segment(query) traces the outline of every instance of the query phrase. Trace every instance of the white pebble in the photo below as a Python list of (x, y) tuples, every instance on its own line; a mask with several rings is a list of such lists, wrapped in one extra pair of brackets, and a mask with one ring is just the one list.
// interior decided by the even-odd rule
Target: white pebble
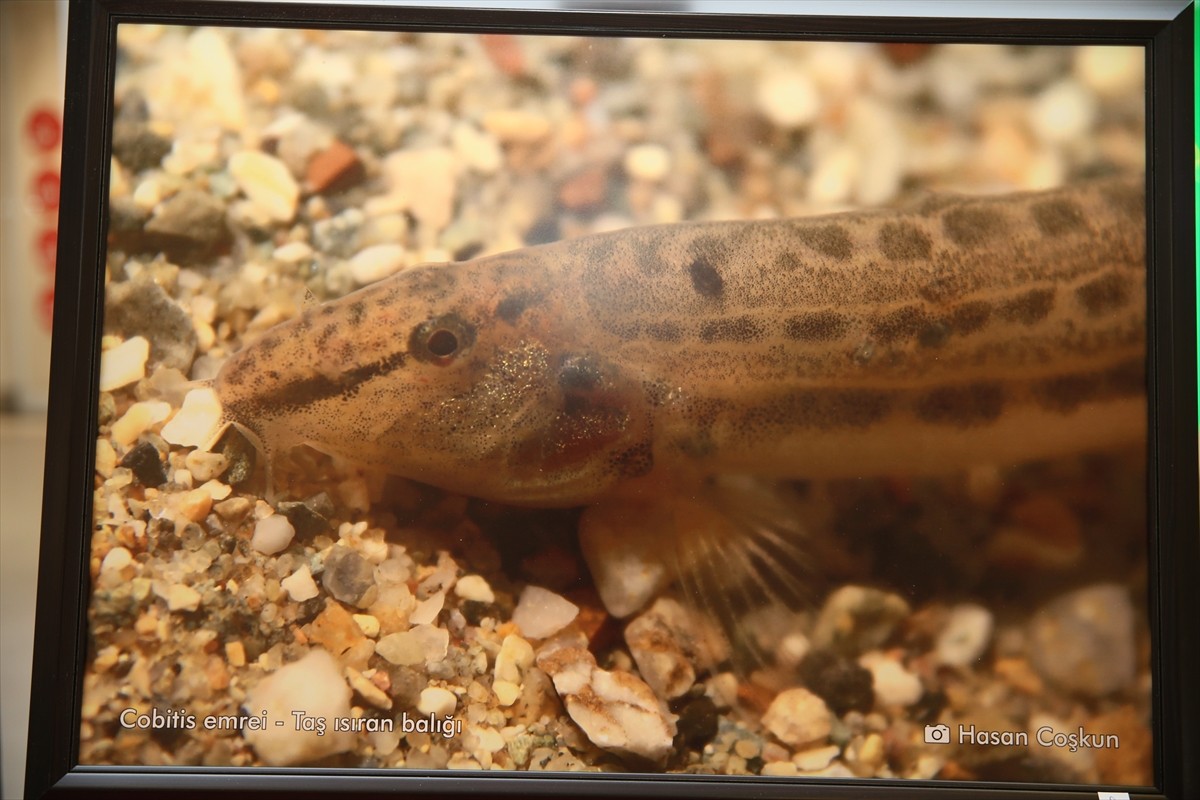
[(521, 687), (517, 684), (508, 681), (496, 680), (492, 684), (493, 692), (497, 699), (498, 704), (505, 707), (512, 706), (520, 696), (521, 692)]
[(395, 244), (380, 244), (363, 249), (349, 260), (348, 267), (353, 278), (360, 286), (373, 283), (400, 271), (406, 264), (406, 252), (403, 246)]
[(648, 685), (629, 672), (601, 670), (586, 647), (569, 646), (542, 651), (537, 660), (538, 667), (551, 676), (555, 689), (563, 700), (569, 715), (591, 741), (598, 746), (621, 754), (630, 754), (655, 762), (661, 762), (673, 749), (673, 741), (676, 731), (676, 718), (656, 696)]
[(272, 256), (275, 260), (285, 263), (297, 263), (312, 257), (313, 253), (311, 246), (304, 242), (294, 241), (280, 246), (273, 251)]
[(489, 604), (495, 602), (495, 594), (487, 582), (481, 575), (468, 575), (459, 579), (455, 585), (454, 590), (455, 594), (465, 600)]
[(271, 555), (282, 551), (288, 547), (295, 535), (295, 530), (287, 517), (281, 514), (275, 514), (258, 521), (251, 542), (251, 547), (255, 550), (264, 554)]
[(112, 439), (119, 444), (128, 446), (136, 442), (139, 436), (154, 425), (164, 420), (169, 416), (171, 409), (170, 405), (164, 402), (156, 401), (145, 401), (132, 404), (123, 416), (112, 424), (111, 433)]
[(99, 391), (112, 391), (137, 381), (145, 376), (145, 367), (149, 356), (150, 346), (148, 340), (140, 336), (134, 336), (118, 345), (103, 352), (101, 358), (99, 381)]
[(658, 144), (649, 143), (635, 146), (628, 151), (624, 160), (624, 166), (627, 173), (633, 178), (649, 182), (659, 182), (667, 176), (671, 167), (670, 153), (664, 147)]
[(782, 742), (795, 746), (804, 745), (825, 739), (832, 731), (832, 715), (825, 703), (820, 697), (803, 688), (793, 688), (781, 692), (771, 703), (762, 719), (764, 726)]
[(806, 126), (815, 120), (820, 109), (820, 99), (816, 89), (811, 80), (802, 73), (791, 71), (781, 71), (769, 74), (760, 82), (756, 95), (757, 106), (766, 118), (779, 127), (791, 129)]
[(456, 153), (467, 167), (483, 174), (493, 174), (503, 166), (503, 153), (494, 136), (487, 132), (480, 130), (469, 123), (461, 122), (456, 125), (451, 134), (452, 145)]
[(859, 657), (859, 664), (872, 673), (872, 683), (876, 701), (882, 707), (907, 707), (917, 702), (923, 696), (924, 691), (919, 677), (905, 668), (902, 664), (878, 651), (873, 651)]
[(840, 748), (836, 745), (828, 745), (823, 747), (813, 748), (796, 753), (792, 758), (792, 762), (799, 770), (810, 772), (827, 768), (840, 753)]
[(318, 596), (319, 590), (306, 563), (289, 576), (280, 581), (280, 585), (288, 594), (291, 599), (296, 602), (303, 602)]
[(164, 425), (161, 432), (164, 439), (171, 444), (187, 447), (201, 447), (208, 443), (214, 436), (219, 426), (222, 414), (221, 406), (214, 390), (209, 387), (192, 389), (185, 397), (180, 409), (171, 420)]
[(134, 562), (129, 550), (120, 546), (111, 549), (105, 556), (101, 563), (100, 571), (102, 575), (111, 574), (117, 574), (127, 566)]
[(506, 681), (519, 685), (523, 679), (524, 673), (532, 664), (534, 660), (534, 652), (532, 647), (525, 639), (513, 634), (506, 636), (496, 657), (494, 671), (494, 678), (498, 681)]
[(1090, 130), (1095, 120), (1097, 111), (1096, 102), (1091, 93), (1073, 79), (1064, 79), (1043, 90), (1033, 102), (1030, 112), (1030, 127), (1039, 140), (1049, 144), (1062, 144), (1079, 138)]
[(278, 159), (260, 151), (243, 151), (230, 156), (229, 169), (235, 181), (257, 210), (264, 213), (272, 220), (278, 222), (290, 222), (295, 215), (300, 192), (299, 186), (285, 164)]
[(525, 637), (536, 639), (546, 638), (561, 630), (573, 621), (579, 613), (579, 607), (557, 594), (538, 586), (528, 586), (523, 590), (511, 619), (518, 626)]
[(994, 624), (992, 614), (986, 609), (980, 606), (969, 604), (963, 604), (954, 607), (951, 611), (946, 626), (939, 635), (935, 647), (935, 654), (940, 663), (950, 666), (967, 666), (980, 658), (990, 642)]
[(351, 749), (356, 741), (352, 733), (335, 731), (329, 722), (323, 732), (298, 730), (296, 725), (289, 723), (294, 719), (293, 712), (300, 712), (308, 717), (330, 720), (350, 716), (350, 702), (352, 694), (335, 659), (326, 650), (314, 650), (300, 660), (279, 669), (262, 680), (248, 692), (244, 706), (249, 716), (266, 715), (266, 719), (285, 721), (283, 727), (269, 724), (262, 730), (247, 730), (244, 734), (246, 741), (253, 746), (262, 760), (272, 766), (288, 766), (312, 761)]
[(110, 478), (117, 466), (118, 461), (116, 452), (107, 438), (98, 438), (96, 441), (96, 460), (95, 469), (103, 478)]
[(849, 198), (859, 174), (859, 161), (856, 152), (847, 145), (835, 149), (820, 159), (809, 181), (807, 189), (808, 200), (815, 205), (827, 206), (845, 204)]
[(1074, 72), (1085, 86), (1104, 96), (1117, 96), (1141, 88), (1144, 84), (1144, 51), (1138, 47), (1086, 46), (1075, 49)]
[(210, 481), (222, 474), (228, 465), (228, 459), (224, 454), (207, 452), (200, 450), (191, 450), (185, 458), (185, 465), (195, 479), (202, 481)]
[(188, 585), (176, 584), (169, 588), (167, 596), (168, 610), (173, 611), (196, 611), (200, 605), (201, 597), (199, 593)]
[(430, 624), (434, 622), (444, 606), (445, 592), (437, 592), (424, 600), (417, 602), (409, 615), (409, 623), (414, 625), (419, 624)]
[(352, 617), (364, 635), (370, 638), (376, 638), (380, 631), (380, 622), (375, 616), (366, 614), (354, 614)]
[(452, 714), (457, 706), (457, 699), (453, 693), (446, 689), (438, 687), (426, 687), (421, 693), (417, 705), (417, 710), (423, 714), (444, 715)]
[[(177, 66), (187, 76), (183, 78), (188, 85), (188, 95), (183, 98), (175, 97), (170, 107), (188, 109), (201, 120), (214, 120), (227, 129), (242, 130), (246, 123), (246, 117), (242, 71), (223, 33), (211, 28), (199, 28), (188, 40), (186, 50)], [(170, 92), (170, 87), (163, 87), (163, 91)], [(199, 70), (195, 65), (204, 65)]]

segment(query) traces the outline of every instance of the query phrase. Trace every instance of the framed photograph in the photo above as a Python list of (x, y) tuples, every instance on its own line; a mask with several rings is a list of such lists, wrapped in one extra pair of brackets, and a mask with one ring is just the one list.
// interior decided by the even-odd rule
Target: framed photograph
[(72, 2), (53, 369), (27, 794), (475, 794), (721, 797), (1196, 797), (1198, 600), (1195, 251), (1192, 173), (1192, 10), (1182, 1), (1107, 7), (956, 5), (953, 18), (886, 3), (843, 17), (840, 5), (700, 4), (598, 9), (103, 2)]

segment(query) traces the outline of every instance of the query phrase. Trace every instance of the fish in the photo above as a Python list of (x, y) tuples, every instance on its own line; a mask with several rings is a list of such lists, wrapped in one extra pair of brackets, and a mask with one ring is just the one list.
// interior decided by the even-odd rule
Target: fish
[[(597, 580), (632, 563), (645, 566), (645, 580), (600, 594), (611, 614), (627, 617), (679, 575), (727, 572), (732, 580), (754, 580), (757, 569), (773, 570), (786, 584), (804, 561), (777, 494), (761, 488), (773, 481), (945, 473), (975, 464), (1008, 464), (1109, 448), (1145, 438), (1146, 239), (1144, 178), (1124, 175), (1047, 190), (983, 196), (937, 194), (903, 207), (854, 211), (798, 219), (692, 222), (629, 228), (446, 264), (416, 266), (299, 314), (229, 357), (212, 384), (226, 416), (269, 455), (299, 444), (470, 497), (530, 507), (586, 507), (579, 527), (583, 551)], [(693, 592), (710, 591), (713, 580), (692, 580)]]

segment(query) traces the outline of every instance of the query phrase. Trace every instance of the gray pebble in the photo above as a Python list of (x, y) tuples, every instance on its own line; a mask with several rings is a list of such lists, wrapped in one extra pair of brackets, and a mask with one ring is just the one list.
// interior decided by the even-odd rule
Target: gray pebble
[(225, 222), (225, 210), (223, 204), (206, 193), (192, 189), (185, 189), (162, 203), (145, 226), (145, 239), (140, 243), (143, 251), (160, 250), (177, 263), (186, 264), (206, 260), (228, 245), (231, 237)]
[(1031, 620), (1029, 630), (1031, 660), (1042, 676), (1068, 690), (1095, 698), (1130, 686), (1136, 674), (1136, 648), (1134, 630), (1134, 611), (1126, 589), (1116, 584), (1101, 584), (1075, 591), (1055, 599), (1037, 612)]
[(132, 281), (112, 285), (107, 292), (105, 308), (105, 328), (110, 332), (117, 333), (126, 338), (141, 335), (151, 342), (150, 360), (164, 367), (177, 369), (184, 373), (189, 372), (197, 347), (197, 340), (192, 320), (186, 311), (169, 297), (160, 286), (148, 277), (140, 277)]
[(374, 567), (356, 551), (340, 545), (334, 547), (326, 559), (322, 580), (324, 587), (338, 600), (355, 606), (374, 585)]

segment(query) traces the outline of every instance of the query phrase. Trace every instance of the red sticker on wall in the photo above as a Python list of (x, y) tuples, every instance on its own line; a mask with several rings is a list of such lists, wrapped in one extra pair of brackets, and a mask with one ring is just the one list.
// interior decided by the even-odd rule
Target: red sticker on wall
[(44, 153), (49, 153), (60, 145), (62, 130), (59, 114), (47, 108), (37, 108), (32, 111), (26, 121), (26, 131), (35, 148)]
[(43, 170), (36, 174), (33, 180), (32, 189), (34, 200), (40, 205), (42, 210), (48, 213), (57, 212), (59, 204), (60, 176), (56, 170)]

